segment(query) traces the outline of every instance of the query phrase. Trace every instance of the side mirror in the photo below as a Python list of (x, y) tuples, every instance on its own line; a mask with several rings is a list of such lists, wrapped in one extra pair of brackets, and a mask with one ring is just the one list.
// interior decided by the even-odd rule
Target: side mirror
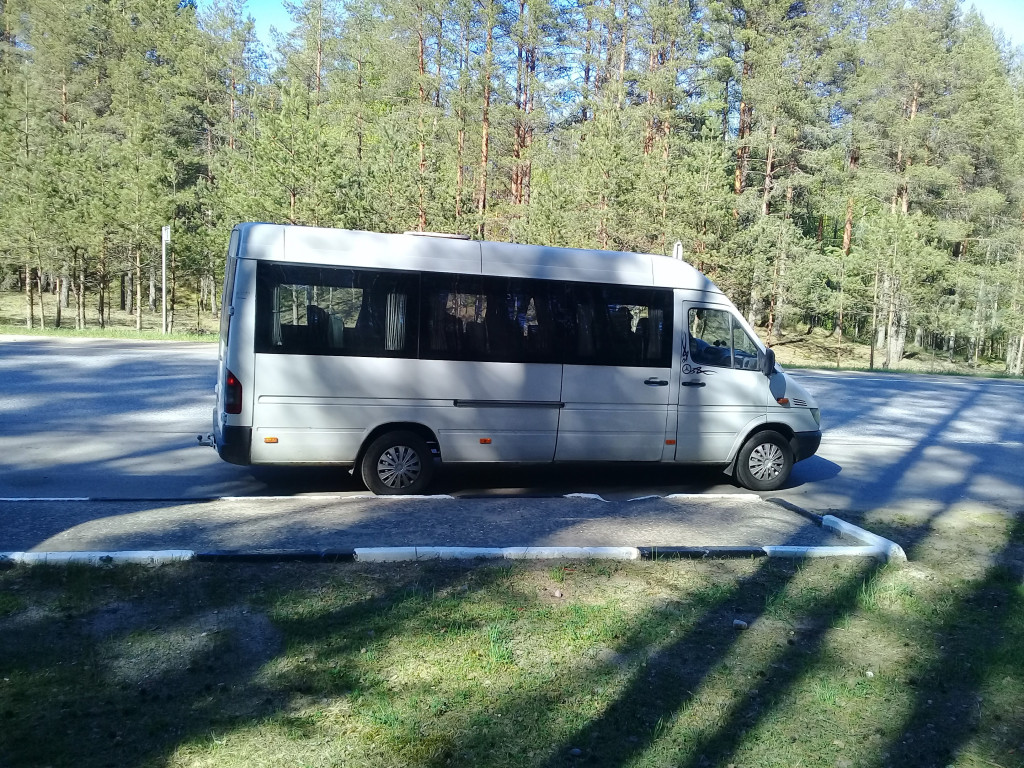
[(764, 376), (769, 377), (775, 372), (776, 358), (774, 351), (770, 348), (766, 348), (764, 352), (758, 354), (760, 370)]

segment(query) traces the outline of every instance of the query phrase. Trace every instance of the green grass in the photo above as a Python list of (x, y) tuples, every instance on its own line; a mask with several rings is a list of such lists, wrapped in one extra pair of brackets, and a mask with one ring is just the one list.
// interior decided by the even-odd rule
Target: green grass
[[(911, 564), (901, 568), (850, 560), (591, 563), (504, 566), (433, 563), (408, 566), (184, 564), (153, 569), (20, 567), (0, 571), (0, 765), (153, 766), (666, 766), (1019, 766), (1024, 764), (1024, 538), (1021, 524), (1003, 517), (979, 518), (970, 559), (947, 547), (959, 528), (934, 526), (921, 536), (893, 522), (912, 544)], [(736, 617), (748, 623), (747, 631), (733, 628)]]

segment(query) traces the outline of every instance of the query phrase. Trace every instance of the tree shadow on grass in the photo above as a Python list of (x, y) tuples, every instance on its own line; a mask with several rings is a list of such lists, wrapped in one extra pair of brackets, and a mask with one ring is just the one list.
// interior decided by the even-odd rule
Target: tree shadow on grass
[(968, 751), (984, 764), (999, 765), (1004, 755), (1015, 754), (1018, 766), (1024, 764), (1024, 715), (1020, 708), (1019, 689), (1024, 665), (1024, 518), (1016, 517), (1012, 523), (1006, 545), (998, 552), (985, 572), (965, 593), (956, 595), (951, 605), (942, 611), (939, 625), (932, 630), (931, 655), (908, 670), (903, 684), (915, 691), (914, 705), (906, 716), (900, 733), (871, 764), (882, 766), (938, 766), (951, 764)]
[[(0, 573), (0, 631), (0, 765), (133, 766), (161, 762), (177, 749), (273, 718), (286, 718), (297, 696), (338, 694), (346, 688), (342, 676), (340, 688), (325, 687), (322, 679), (313, 680), (300, 668), (283, 680), (266, 678), (265, 669), (287, 651), (284, 642), (297, 639), (287, 621), (283, 631), (259, 607), (266, 590), (279, 590), (282, 584), (303, 585), (295, 600), (309, 601), (323, 575), (305, 565), (289, 569), (295, 578), (282, 578), (279, 570), (265, 566), (236, 566), (226, 578), (215, 572), (223, 566), (194, 564), (151, 571), (133, 567), (102, 568), (40, 566)], [(382, 592), (351, 601), (315, 631), (322, 636), (343, 627), (361, 626), (379, 615), (379, 608), (420, 580), (417, 571), (413, 569)], [(432, 583), (435, 588), (459, 577), (459, 569), (449, 569)], [(338, 650), (359, 655), (358, 647)], [(19, 597), (29, 592), (42, 600)]]

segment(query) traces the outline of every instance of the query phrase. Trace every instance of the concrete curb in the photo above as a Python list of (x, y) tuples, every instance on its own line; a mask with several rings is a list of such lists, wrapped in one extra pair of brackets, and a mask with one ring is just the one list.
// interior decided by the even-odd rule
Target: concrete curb
[(200, 553), (185, 550), (106, 552), (0, 552), (0, 564), (21, 565), (56, 565), (83, 564), (101, 566), (133, 563), (154, 566), (184, 561), (253, 563), (308, 562), (328, 563), (351, 562), (375, 563), (416, 562), (440, 560), (630, 560), (707, 559), (773, 557), (790, 558), (850, 557), (868, 557), (884, 561), (907, 559), (898, 545), (850, 525), (866, 537), (877, 538), (887, 543), (855, 546), (811, 546), (607, 547), (516, 547), (494, 548), (464, 547), (387, 547), (332, 551), (286, 551), (252, 552), (219, 551)]
[(107, 565), (133, 563), (156, 565), (192, 560), (196, 554), (189, 550), (165, 550), (163, 551), (129, 551), (109, 552), (97, 551), (63, 552), (0, 552), (0, 563), (5, 562), (28, 565), (45, 564), (72, 564)]
[(883, 562), (895, 561), (900, 562), (907, 562), (907, 556), (901, 546), (892, 541), (831, 515), (824, 515), (822, 519), (822, 526), (833, 530), (841, 537), (854, 539), (863, 543), (862, 549), (871, 550), (875, 558)]
[(355, 559), (360, 562), (393, 562), (447, 559), (465, 560), (472, 559), (536, 560), (545, 559), (600, 559), (633, 560), (641, 558), (637, 547), (515, 547), (493, 548), (451, 547), (395, 547), (393, 548), (356, 548)]

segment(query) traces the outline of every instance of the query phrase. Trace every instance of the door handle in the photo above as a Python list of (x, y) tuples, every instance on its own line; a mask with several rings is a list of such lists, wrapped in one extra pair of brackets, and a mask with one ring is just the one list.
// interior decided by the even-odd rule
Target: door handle
[(667, 386), (669, 382), (667, 380), (663, 380), (656, 377), (651, 377), (644, 381), (645, 385), (652, 386)]
[(699, 381), (694, 381), (682, 381), (680, 386), (693, 387), (705, 387), (707, 382)]

